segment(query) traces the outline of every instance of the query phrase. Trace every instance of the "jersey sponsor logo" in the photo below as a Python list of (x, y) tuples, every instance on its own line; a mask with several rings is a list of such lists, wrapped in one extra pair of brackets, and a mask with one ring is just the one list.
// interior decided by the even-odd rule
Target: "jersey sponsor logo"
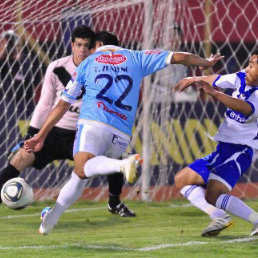
[(112, 141), (112, 142), (114, 145), (118, 145), (123, 148), (126, 148), (127, 147), (127, 143), (123, 141), (120, 141), (118, 136), (116, 135), (114, 135)]
[(149, 50), (145, 51), (145, 54), (160, 54), (161, 52), (161, 50)]
[(97, 104), (98, 108), (102, 109), (107, 112), (115, 115), (119, 117), (124, 120), (127, 120), (127, 116), (120, 113), (111, 109), (110, 109), (107, 107), (105, 105), (102, 101), (97, 101)]
[(119, 54), (115, 54), (111, 53), (110, 55), (102, 55), (98, 56), (95, 60), (97, 61), (95, 62), (106, 64), (111, 64), (116, 65), (124, 63), (127, 59), (124, 55)]
[(226, 115), (231, 119), (235, 120), (237, 122), (244, 124), (246, 122), (247, 118), (242, 113), (238, 112), (228, 109), (226, 112)]

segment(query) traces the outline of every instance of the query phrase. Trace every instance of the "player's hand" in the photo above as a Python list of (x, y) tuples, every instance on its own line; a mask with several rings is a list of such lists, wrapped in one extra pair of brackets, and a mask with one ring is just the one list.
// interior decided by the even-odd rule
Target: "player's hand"
[(213, 66), (219, 61), (223, 59), (225, 57), (220, 55), (222, 54), (218, 53), (214, 55), (212, 53), (210, 57), (206, 59), (209, 62), (207, 66), (200, 66), (199, 68), (200, 70), (204, 70)]
[(210, 84), (202, 80), (197, 81), (195, 82), (195, 86), (199, 92), (202, 89), (205, 93), (211, 96), (213, 96), (216, 91)]
[(189, 77), (185, 78), (178, 82), (176, 86), (175, 85), (174, 90), (181, 92), (183, 91), (190, 86), (195, 84), (196, 78), (194, 77)]
[(44, 142), (44, 139), (43, 139), (37, 135), (35, 135), (30, 139), (26, 140), (24, 143), (24, 147), (25, 151), (29, 153), (33, 152), (37, 152), (41, 150), (43, 146)]

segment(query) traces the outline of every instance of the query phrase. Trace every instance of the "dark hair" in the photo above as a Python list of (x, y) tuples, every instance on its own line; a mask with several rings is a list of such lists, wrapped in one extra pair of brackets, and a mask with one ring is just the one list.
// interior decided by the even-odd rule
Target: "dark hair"
[[(258, 48), (257, 46), (254, 50), (254, 52), (253, 50), (251, 56), (256, 55), (258, 55)], [(257, 62), (258, 64), (258, 60), (257, 58)]]
[(76, 27), (75, 27), (72, 32), (72, 42), (75, 42), (75, 38), (88, 39), (90, 39), (90, 49), (91, 47), (92, 49), (95, 36), (95, 32), (89, 27), (84, 25), (80, 25)]
[(99, 41), (101, 42), (105, 45), (112, 45), (119, 46), (119, 42), (117, 36), (107, 31), (100, 31), (95, 34), (95, 41)]

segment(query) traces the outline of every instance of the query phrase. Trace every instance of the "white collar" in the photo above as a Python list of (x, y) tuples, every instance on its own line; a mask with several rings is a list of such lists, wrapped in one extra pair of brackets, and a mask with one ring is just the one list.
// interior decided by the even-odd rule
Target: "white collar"
[(122, 49), (122, 48), (117, 46), (111, 45), (104, 45), (106, 46), (102, 46), (98, 48), (97, 48), (95, 52), (106, 51), (113, 51), (111, 52), (117, 51)]

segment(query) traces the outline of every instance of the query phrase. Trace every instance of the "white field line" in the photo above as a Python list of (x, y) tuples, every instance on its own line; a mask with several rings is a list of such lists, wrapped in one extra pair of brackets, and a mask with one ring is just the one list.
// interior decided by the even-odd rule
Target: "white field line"
[(258, 240), (258, 238), (253, 237), (249, 237), (247, 238), (242, 238), (223, 241), (215, 242), (207, 242), (191, 241), (184, 243), (175, 243), (165, 244), (154, 246), (138, 248), (125, 248), (117, 246), (107, 245), (108, 246), (94, 245), (82, 245), (78, 244), (66, 245), (59, 245), (41, 246), (43, 245), (37, 246), (0, 246), (0, 250), (15, 250), (36, 249), (65, 249), (77, 247), (79, 248), (90, 249), (112, 250), (119, 251), (131, 251), (146, 252), (158, 250), (167, 248), (176, 247), (182, 247), (203, 245), (224, 244), (228, 244), (246, 242), (250, 242)]
[[(25, 217), (40, 216), (40, 213), (31, 213), (33, 214), (28, 214), (12, 215), (0, 217), (0, 219), (5, 219), (20, 218)], [(96, 207), (94, 208), (89, 208), (73, 209), (69, 209), (64, 212), (66, 213), (70, 213), (84, 211), (98, 210), (105, 209), (105, 207)]]
[(176, 208), (182, 208), (195, 207), (190, 203), (186, 203), (188, 204), (180, 204), (182, 205), (178, 204), (170, 204), (169, 207)]

